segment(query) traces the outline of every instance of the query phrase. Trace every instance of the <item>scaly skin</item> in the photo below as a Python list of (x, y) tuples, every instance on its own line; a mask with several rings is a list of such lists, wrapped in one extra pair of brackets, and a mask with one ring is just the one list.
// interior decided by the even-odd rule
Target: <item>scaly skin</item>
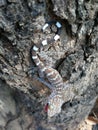
[[(38, 48), (35, 44), (32, 48), (32, 58), (38, 69), (45, 75), (49, 82), (51, 86), (52, 92), (48, 99), (48, 104), (49, 106), (47, 112), (49, 117), (51, 117), (55, 115), (56, 114), (61, 112), (61, 107), (64, 101), (63, 100), (61, 91), (63, 88), (64, 87), (62, 78), (58, 71), (54, 69), (44, 65), (44, 64), (40, 59), (38, 55), (39, 47)], [(53, 41), (57, 41), (60, 37), (57, 33), (54, 38), (54, 39), (51, 40)], [(40, 46), (44, 46), (48, 44), (48, 42), (49, 41), (45, 40), (41, 43), (42, 45)], [(47, 24), (42, 28), (44, 29), (48, 26)], [(58, 27), (57, 30), (59, 29)]]

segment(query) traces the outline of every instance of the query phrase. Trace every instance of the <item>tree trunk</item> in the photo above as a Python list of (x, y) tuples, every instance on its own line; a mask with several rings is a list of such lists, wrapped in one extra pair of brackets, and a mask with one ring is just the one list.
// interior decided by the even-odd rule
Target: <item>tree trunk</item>
[[(8, 85), (14, 95), (15, 101), (17, 105), (18, 109), (20, 109), (22, 105), (27, 113), (30, 113), (30, 119), (33, 118), (31, 122), (30, 127), (28, 124), (28, 130), (32, 129), (37, 130), (37, 129), (48, 130), (54, 130), (52, 129), (61, 130), (72, 130), (81, 129), (81, 125), (84, 120), (88, 117), (96, 101), (98, 92), (98, 4), (97, 0), (35, 0), (1, 0), (0, 3), (0, 71), (1, 85), (4, 86)], [(48, 118), (43, 108), (48, 97), (51, 91), (43, 84), (36, 80), (34, 75), (39, 76), (34, 70), (35, 65), (32, 61), (30, 57), (30, 49), (33, 44), (39, 43), (47, 36), (40, 31), (47, 20), (48, 21), (54, 20), (59, 21), (62, 25), (61, 34), (60, 33), (61, 40), (56, 43), (41, 50), (39, 54), (45, 64), (49, 66), (54, 68), (59, 71), (63, 79), (65, 88), (66, 89), (62, 90), (65, 103), (62, 106), (62, 111), (58, 114), (51, 118)], [(5, 128), (6, 122), (3, 126), (2, 123), (0, 125), (2, 129), (1, 130)], [(93, 109), (93, 113), (98, 116), (96, 110), (96, 114)], [(49, 35), (50, 40), (52, 35)], [(7, 130), (11, 127), (7, 127), (6, 126)], [(19, 114), (18, 118), (22, 116)], [(24, 130), (27, 128), (23, 127)], [(17, 129), (21, 129), (20, 127)]]

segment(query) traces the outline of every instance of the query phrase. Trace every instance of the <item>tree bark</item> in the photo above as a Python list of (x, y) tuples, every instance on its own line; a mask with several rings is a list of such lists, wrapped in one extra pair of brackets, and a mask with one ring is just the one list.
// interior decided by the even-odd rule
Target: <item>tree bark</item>
[[(43, 0), (7, 0), (1, 0), (0, 5), (0, 78), (5, 81), (8, 86), (12, 88), (13, 91), (19, 91), (25, 93), (26, 97), (30, 97), (30, 101), (33, 101), (30, 105), (30, 111), (34, 113), (32, 115), (42, 130), (53, 130), (54, 128), (58, 130), (75, 130), (80, 128), (80, 124), (87, 118), (95, 104), (97, 98), (98, 90), (98, 4), (97, 0)], [(60, 114), (57, 115), (50, 119), (47, 118), (46, 114), (43, 109), (46, 100), (50, 93), (47, 87), (33, 78), (36, 74), (38, 77), (38, 74), (34, 72), (32, 67), (36, 67), (35, 66), (30, 57), (30, 49), (34, 42), (36, 44), (46, 37), (46, 35), (40, 32), (42, 27), (46, 21), (50, 21), (55, 20), (59, 21), (62, 25), (61, 35), (61, 41), (57, 42), (55, 45), (47, 47), (39, 52), (43, 62), (47, 65), (53, 67), (59, 71), (63, 79), (65, 85), (69, 86), (63, 90), (63, 95), (65, 102), (62, 106), (62, 110)], [(48, 36), (51, 38), (51, 35)]]

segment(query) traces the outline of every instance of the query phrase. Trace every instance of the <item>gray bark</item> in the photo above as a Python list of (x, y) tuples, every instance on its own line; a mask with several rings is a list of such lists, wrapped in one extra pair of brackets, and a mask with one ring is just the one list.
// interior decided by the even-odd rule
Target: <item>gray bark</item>
[[(61, 130), (75, 130), (80, 128), (80, 124), (86, 119), (94, 106), (97, 98), (98, 90), (98, 0), (35, 0), (1, 0), (0, 3), (0, 74), (1, 84), (4, 86), (8, 85), (10, 90), (20, 96), (16, 97), (18, 104), (23, 104), (27, 111), (33, 119), (28, 130), (30, 129), (54, 130), (52, 129)], [(55, 19), (62, 23), (61, 40), (52, 46), (49, 46), (40, 51), (40, 55), (42, 60), (45, 64), (55, 68), (59, 71), (64, 81), (65, 86), (69, 86), (63, 90), (63, 95), (65, 102), (62, 106), (62, 112), (50, 119), (47, 118), (46, 114), (43, 109), (45, 104), (46, 100), (50, 93), (47, 87), (39, 82), (33, 78), (33, 74), (39, 76), (33, 72), (34, 63), (30, 60), (30, 49), (33, 43), (39, 43), (42, 39), (46, 37), (46, 34), (40, 33), (40, 30), (46, 21), (50, 21)], [(1, 122), (2, 129), (4, 129), (4, 125)], [(2, 81), (6, 81), (6, 85), (3, 84)], [(10, 125), (5, 128), (10, 129)], [(51, 34), (47, 37), (51, 38)], [(21, 129), (20, 126), (17, 128)], [(24, 130), (27, 128), (23, 127)], [(0, 87), (1, 91), (3, 89)]]

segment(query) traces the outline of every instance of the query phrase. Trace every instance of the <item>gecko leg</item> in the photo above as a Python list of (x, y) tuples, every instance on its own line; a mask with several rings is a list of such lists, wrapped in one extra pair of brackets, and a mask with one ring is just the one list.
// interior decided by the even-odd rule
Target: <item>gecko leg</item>
[(28, 69), (28, 74), (32, 74), (33, 75), (38, 72), (38, 68), (37, 67), (33, 67)]
[(42, 70), (40, 70), (36, 67), (35, 66), (28, 69), (28, 74), (31, 74), (33, 76), (36, 74), (38, 74), (40, 78), (44, 78), (45, 77), (43, 72), (40, 71)]
[[(30, 68), (30, 69), (28, 73), (32, 75), (33, 78), (39, 81), (49, 88), (49, 89), (53, 89), (52, 88), (51, 84), (50, 84), (44, 80), (44, 75), (40, 70), (39, 71), (37, 67), (34, 67)], [(37, 71), (38, 73), (40, 77), (40, 78), (36, 76), (35, 72), (36, 73)]]
[(33, 78), (34, 78), (42, 83), (50, 89), (52, 90), (53, 89), (52, 85), (45, 81), (44, 79), (37, 77), (34, 76)]

